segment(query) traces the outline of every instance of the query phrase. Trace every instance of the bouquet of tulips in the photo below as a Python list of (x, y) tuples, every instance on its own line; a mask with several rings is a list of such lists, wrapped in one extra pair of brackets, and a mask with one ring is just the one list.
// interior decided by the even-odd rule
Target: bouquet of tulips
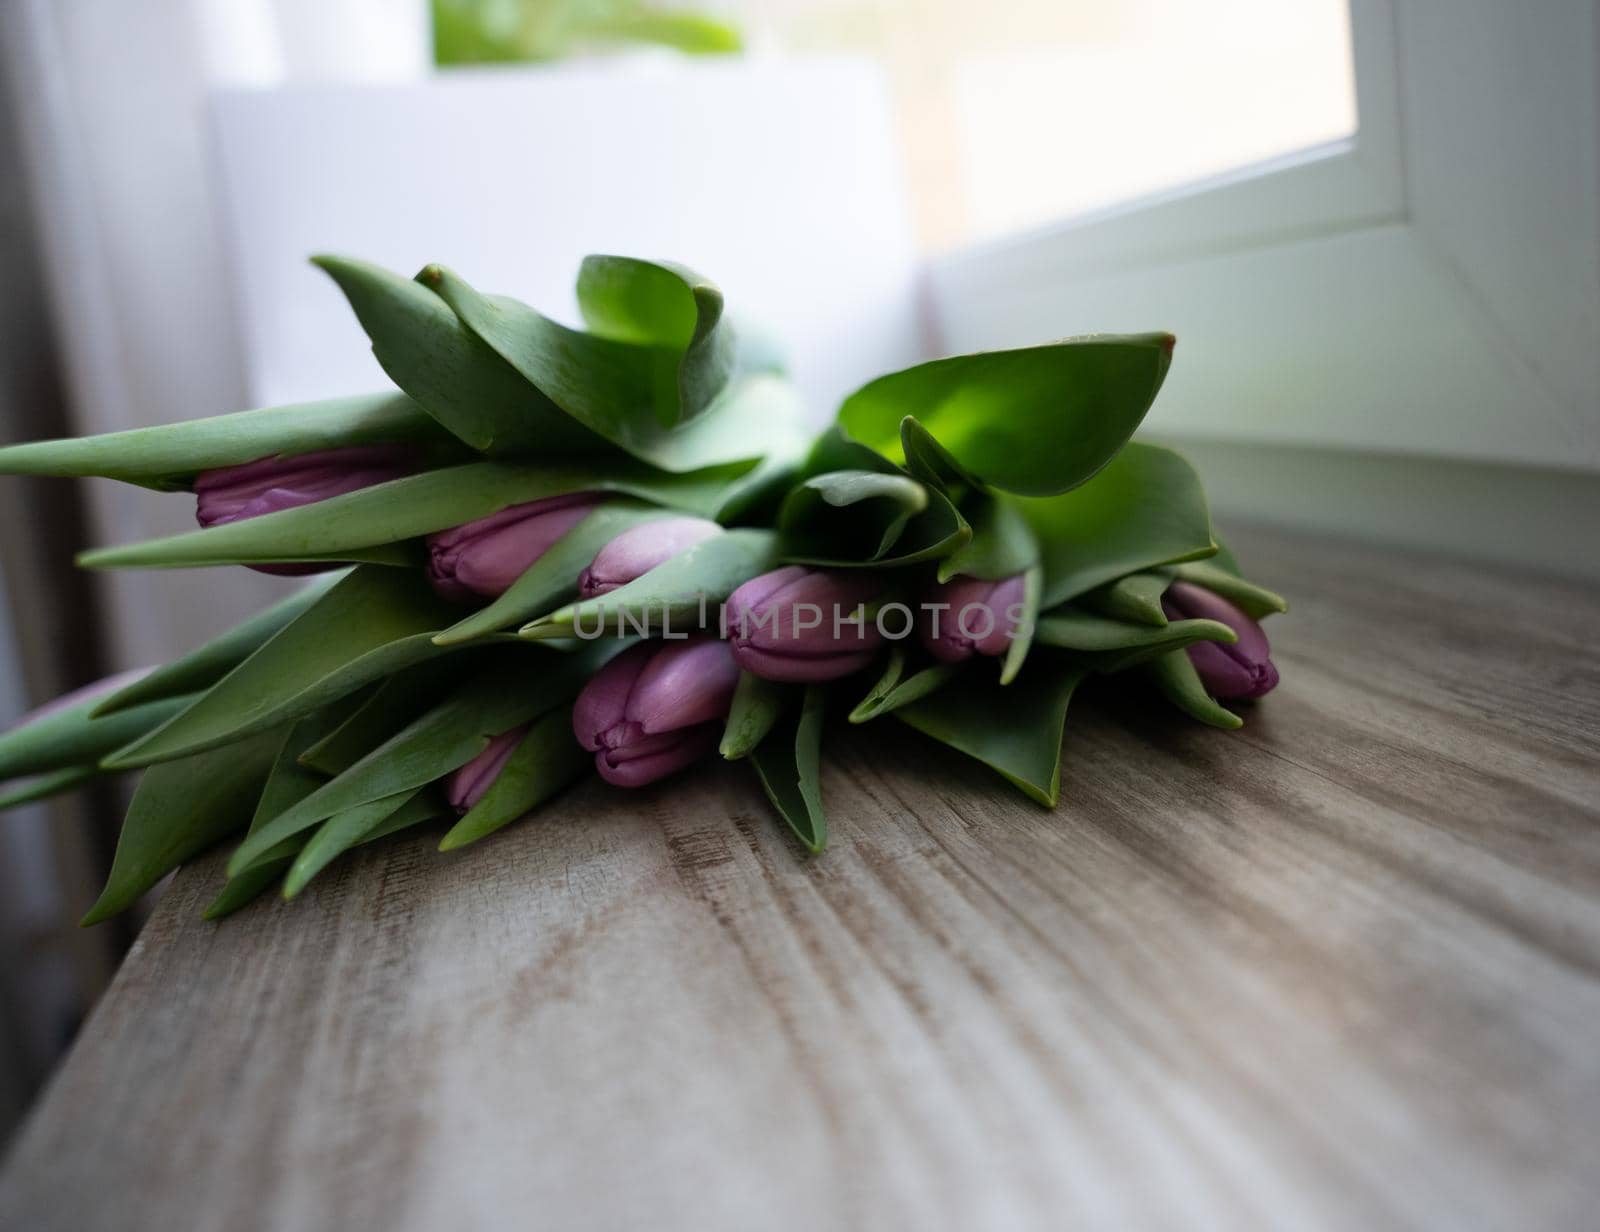
[(454, 850), (530, 814), (591, 768), (619, 788), (640, 788), (715, 755), (750, 762), (777, 813), (811, 852), (827, 841), (818, 762), (825, 720), (894, 718), (984, 764), (1044, 806), (1057, 803), (1064, 722), (1075, 687), (1089, 675), (1108, 675), (1220, 728), (1242, 721), (1220, 702), (1257, 697), (1277, 682), (1258, 620), (1285, 603), (1248, 580), (1213, 535), (1199, 479), (1178, 453), (1130, 439), (1162, 385), (1174, 353), (1171, 335), (1103, 336), (938, 360), (879, 377), (849, 396), (817, 436), (771, 348), (735, 327), (714, 284), (677, 265), (598, 255), (583, 262), (576, 290), (585, 328), (571, 328), (432, 265), (410, 280), (354, 260), (318, 259), (346, 296), (398, 392), (279, 407), (89, 438), (22, 444), (0, 450), (0, 472), (106, 478), (195, 495), (199, 531), (83, 554), (87, 567), (245, 566), (279, 574), (320, 574), (277, 605), (174, 662), (66, 697), (0, 734), (0, 807), (64, 790), (102, 773), (141, 768), (107, 885), (86, 923), (125, 909), (172, 868), (224, 839), (240, 836), (210, 916), (228, 914), (276, 882), (288, 898), (348, 848), (443, 817), (454, 818), (439, 847)]

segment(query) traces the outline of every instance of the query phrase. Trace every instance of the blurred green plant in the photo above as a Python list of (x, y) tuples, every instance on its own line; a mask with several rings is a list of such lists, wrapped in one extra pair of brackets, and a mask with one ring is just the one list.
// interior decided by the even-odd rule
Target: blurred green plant
[(435, 62), (441, 66), (468, 64), (555, 61), (589, 50), (641, 45), (665, 46), (696, 55), (732, 54), (743, 50), (740, 32), (725, 22), (703, 14), (657, 10), (638, 0), (433, 0)]

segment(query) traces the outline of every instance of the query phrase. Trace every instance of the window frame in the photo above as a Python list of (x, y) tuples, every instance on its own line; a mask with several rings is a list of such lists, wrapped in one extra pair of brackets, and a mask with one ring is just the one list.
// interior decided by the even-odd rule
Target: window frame
[(1506, 7), (1489, 0), (1350, 0), (1359, 128), (1355, 135), (1172, 191), (931, 260), (923, 289), (940, 351), (968, 351), (1090, 332), (1170, 328), (1180, 337), (1178, 364), (1150, 424), (1169, 436), (1364, 449), (1600, 470), (1600, 181), (1595, 152), (1600, 142), (1600, 4), (1542, 0)]

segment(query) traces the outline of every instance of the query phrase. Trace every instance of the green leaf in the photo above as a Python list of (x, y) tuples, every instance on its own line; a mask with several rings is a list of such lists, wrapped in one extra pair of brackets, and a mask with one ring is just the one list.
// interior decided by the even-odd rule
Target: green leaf
[[(351, 711), (348, 698), (340, 703), (305, 717), (286, 731), (256, 803), (247, 832), (252, 833), (273, 817), (312, 792), (327, 779), (304, 766), (300, 760), (305, 750), (334, 730)], [(274, 847), (257, 865), (227, 882), (203, 914), (203, 918), (216, 921), (240, 909), (264, 892), (288, 867), (302, 845), (298, 835)]]
[(386, 678), (368, 693), (348, 718), (298, 755), (301, 765), (330, 779), (345, 770), (439, 702), (471, 671), (478, 660), (472, 654), (423, 661)]
[(81, 922), (85, 926), (103, 921), (127, 908), (177, 865), (195, 856), (234, 831), (245, 826), (282, 741), (282, 732), (267, 732), (239, 743), (151, 768), (141, 777), (123, 824), (107, 886)]
[(194, 693), (210, 687), (316, 602), (344, 575), (332, 574), (303, 586), (282, 600), (193, 651), (153, 671), (100, 702), (93, 713), (101, 717), (145, 702)]
[(153, 731), (194, 701), (192, 696), (151, 701), (104, 717), (92, 717), (99, 698), (92, 698), (23, 723), (0, 734), (0, 780), (51, 772), (97, 762), (105, 755)]
[(962, 508), (972, 528), (972, 537), (940, 562), (937, 575), (940, 583), (961, 576), (997, 581), (1025, 572), (1039, 564), (1041, 548), (1021, 509), (1012, 498), (1000, 493), (974, 492)]
[(282, 897), (287, 900), (297, 896), (312, 879), (340, 855), (370, 838), (382, 826), (390, 833), (441, 815), (442, 807), (433, 794), (418, 790), (408, 790), (357, 807), (327, 819), (299, 851), (284, 879)]
[(900, 426), (907, 416), (913, 417), (963, 471), (995, 488), (1038, 496), (1068, 491), (1094, 475), (1127, 441), (1155, 398), (1170, 364), (1172, 341), (1170, 334), (1086, 337), (1024, 349), (983, 353), (937, 360), (878, 378), (846, 398), (837, 420), (851, 436), (898, 464), (906, 461)]
[(1201, 586), (1213, 591), (1232, 602), (1249, 616), (1258, 621), (1271, 614), (1282, 613), (1288, 610), (1288, 601), (1276, 593), (1245, 580), (1235, 572), (1218, 566), (1214, 560), (1181, 563), (1172, 567), (1169, 572), (1175, 577)]
[(669, 429), (662, 425), (674, 421), (656, 398), (660, 358), (654, 350), (566, 328), (513, 299), (483, 296), (450, 271), (431, 265), (420, 275), (488, 345), (576, 420), (633, 456), (673, 472), (762, 457), (800, 435), (805, 407), (789, 382), (769, 374), (750, 375), (730, 381), (711, 404), (687, 416), (682, 426)]
[(684, 266), (617, 256), (591, 255), (583, 260), (576, 284), (580, 310), (591, 332), (603, 337), (634, 344), (649, 357), (656, 417), (662, 428), (670, 429), (703, 413), (728, 383), (737, 363), (737, 346), (732, 329), (723, 319), (723, 295), (713, 283)]
[(101, 772), (96, 764), (90, 764), (65, 768), (36, 776), (22, 783), (11, 785), (8, 790), (0, 792), (0, 812), (64, 793), (99, 777)]
[(823, 545), (789, 542), (784, 543), (783, 561), (823, 567), (891, 569), (942, 558), (961, 547), (970, 538), (971, 529), (958, 509), (942, 491), (927, 488), (928, 509), (909, 520), (904, 529), (893, 541), (892, 555), (865, 559), (860, 557), (836, 554)]
[(214, 468), (241, 464), (270, 456), (288, 457), (347, 445), (385, 443), (412, 444), (425, 451), (447, 450), (454, 444), (415, 402), (402, 394), (384, 393), (274, 407), (94, 436), (27, 443), (0, 449), (0, 473), (106, 477), (161, 490), (185, 490), (197, 473)]
[(1232, 643), (1238, 640), (1234, 631), (1222, 623), (1209, 620), (1178, 620), (1161, 627), (1116, 620), (1071, 607), (1054, 610), (1038, 620), (1035, 637), (1040, 644), (1070, 650), (1082, 656), (1083, 665), (1103, 674), (1111, 674), (1171, 650), (1185, 647), (1200, 641)]
[(1180, 455), (1163, 447), (1132, 442), (1095, 477), (1072, 492), (1045, 499), (1029, 499), (1019, 502), (1040, 543), (1044, 568), (1043, 607), (1050, 608), (1122, 576), (1169, 563), (1209, 556), (1215, 551), (1203, 489), (1193, 469)]
[(444, 817), (449, 811), (438, 792), (431, 788), (425, 788), (410, 803), (390, 815), (363, 836), (356, 845), (364, 845), (423, 823)]
[(719, 753), (724, 759), (735, 760), (748, 756), (762, 741), (781, 717), (793, 694), (792, 687), (741, 671), (719, 746)]
[(474, 449), (493, 455), (536, 453), (542, 457), (608, 452), (612, 446), (566, 413), (502, 359), (455, 315), (449, 306), (428, 287), (368, 263), (334, 256), (317, 256), (312, 260), (338, 283), (373, 345), (373, 353), (389, 377), (447, 430)]
[(108, 768), (124, 768), (164, 761), (221, 745), (300, 716), (419, 661), (449, 652), (433, 644), (432, 636), (453, 610), (433, 592), (420, 573), (367, 566), (356, 569), (192, 704), (146, 736), (124, 746), (103, 761)]
[(305, 753), (341, 727), (360, 708), (361, 702), (354, 698), (345, 698), (328, 707), (305, 716), (288, 728), (274, 758), (273, 765), (252, 813), (249, 829), (252, 833), (282, 812), (306, 797), (325, 783), (329, 777), (304, 763)]
[(726, 484), (745, 468), (737, 465), (677, 475), (663, 474), (635, 463), (580, 461), (537, 467), (484, 462), (432, 471), (369, 487), (312, 504), (149, 542), (87, 552), (79, 558), (86, 567), (162, 567), (341, 559), (358, 549), (394, 543), (454, 527), (520, 503), (581, 491), (615, 492), (707, 517), (719, 506)]
[(383, 797), (436, 781), (480, 754), (494, 736), (567, 703), (622, 642), (608, 641), (591, 644), (572, 654), (531, 647), (513, 647), (503, 651), (452, 697), (420, 717), (331, 781), (248, 837), (229, 863), (229, 875), (238, 875), (279, 842), (335, 814)]
[(609, 541), (627, 528), (675, 515), (656, 506), (627, 502), (609, 502), (597, 508), (559, 539), (493, 602), (461, 620), (434, 637), (439, 645), (457, 645), (522, 623), (575, 596), (580, 573)]
[(820, 777), (821, 732), (826, 706), (826, 688), (814, 685), (807, 687), (803, 704), (752, 751), (749, 758), (771, 803), (806, 848), (813, 853), (820, 853), (827, 844), (827, 824), (822, 804)]
[(850, 724), (861, 724), (883, 716), (930, 695), (956, 677), (960, 670), (957, 664), (935, 663), (924, 667), (906, 676), (907, 654), (902, 644), (896, 643), (892, 649), (882, 675), (863, 699), (848, 715)]
[(803, 473), (808, 476), (843, 470), (866, 470), (889, 474), (906, 474), (906, 470), (892, 462), (877, 451), (853, 439), (842, 427), (835, 423), (826, 429), (812, 442), (803, 464)]
[(222, 888), (202, 913), (202, 918), (209, 921), (220, 920), (238, 911), (259, 897), (286, 872), (299, 848), (299, 842), (297, 838), (279, 845), (270, 856), (239, 875), (226, 881)]
[[(806, 404), (795, 387), (784, 378), (771, 374), (748, 374), (735, 379), (710, 407), (694, 421), (668, 432), (653, 436), (652, 430), (632, 430), (620, 444), (628, 453), (673, 473), (760, 459), (792, 466), (803, 457), (811, 439), (806, 424)], [(755, 478), (748, 472), (729, 492), (736, 492)]]
[(1003, 657), (1000, 678), (1001, 685), (1009, 685), (1019, 675), (1036, 637), (1043, 587), (1043, 570), (1036, 565), (1028, 568), (1024, 575), (1024, 589), (1022, 601), (1022, 618)]
[(1171, 581), (1165, 572), (1141, 572), (1128, 575), (1084, 593), (1078, 601), (1091, 610), (1109, 618), (1161, 627), (1169, 623), (1160, 601)]
[(573, 733), (570, 707), (560, 707), (533, 723), (483, 797), (445, 834), (438, 849), (446, 852), (472, 843), (527, 815), (593, 768), (593, 756), (578, 743)]
[(715, 519), (725, 525), (770, 524), (775, 520), (782, 498), (801, 475), (804, 444), (796, 439), (787, 447), (772, 453), (756, 467), (729, 485), (715, 513)]
[[(829, 567), (893, 568), (943, 557), (967, 541), (972, 531), (944, 488), (937, 483), (923, 482), (925, 508), (910, 519), (892, 544), (893, 554), (870, 558), (870, 549), (860, 544), (829, 544), (789, 533), (784, 546), (784, 562)], [(861, 471), (906, 479), (905, 471), (875, 451), (850, 438), (836, 424), (816, 439), (801, 469), (805, 476), (821, 476), (830, 472)], [(883, 545), (880, 532), (877, 545)]]
[(722, 495), (725, 506), (746, 489), (759, 484), (761, 471), (777, 468), (793, 469), (803, 458), (811, 442), (806, 405), (798, 390), (785, 378), (771, 373), (753, 373), (737, 377), (707, 411), (692, 422), (652, 440), (643, 433), (634, 434), (632, 445), (623, 445), (632, 454), (673, 473), (761, 458), (762, 465), (747, 472)]
[(908, 415), (899, 422), (901, 451), (906, 469), (915, 477), (949, 494), (958, 504), (968, 492), (986, 490), (982, 481), (965, 469), (957, 458), (948, 450), (913, 416)]
[(678, 636), (717, 620), (718, 607), (740, 584), (772, 568), (776, 561), (776, 536), (770, 531), (740, 528), (706, 539), (612, 592), (559, 609), (522, 627), (520, 635), (532, 639), (642, 635), (647, 630)]
[(900, 538), (910, 520), (928, 507), (928, 489), (904, 474), (854, 469), (830, 471), (809, 477), (789, 492), (780, 509), (777, 522), (791, 551), (813, 556), (825, 554), (868, 560), (882, 559)]
[[(967, 541), (972, 531), (942, 484), (923, 478), (925, 508), (910, 519), (893, 542), (893, 554), (871, 558), (858, 542), (855, 553), (819, 542), (807, 542), (790, 533), (786, 538), (784, 561), (828, 567), (897, 567), (941, 558)], [(860, 471), (907, 479), (904, 470), (872, 449), (852, 439), (836, 424), (816, 439), (801, 469), (805, 476), (819, 476), (838, 471)]]
[(873, 717), (872, 710), (881, 699), (889, 694), (904, 676), (908, 660), (907, 646), (903, 640), (890, 643), (887, 653), (880, 660), (880, 675), (863, 698), (850, 712), (847, 720), (853, 724), (864, 722)]
[(616, 48), (636, 44), (655, 44), (698, 55), (723, 54), (739, 51), (744, 44), (736, 26), (695, 12), (661, 11), (634, 0), (596, 4), (590, 0), (508, 9), (492, 0), (434, 0), (432, 16), (435, 63), (440, 65), (563, 60), (600, 48)]
[(726, 55), (743, 49), (743, 38), (735, 26), (702, 13), (662, 11), (630, 4), (617, 8), (597, 7), (581, 4), (573, 14), (570, 24), (562, 29), (568, 39), (550, 58), (563, 58), (584, 45), (639, 43), (668, 47), (692, 55)]
[(1144, 671), (1163, 696), (1176, 707), (1203, 723), (1226, 730), (1236, 729), (1244, 725), (1241, 717), (1217, 703), (1207, 692), (1187, 653), (1181, 649), (1162, 655), (1144, 665)]
[(1061, 745), (1068, 704), (1085, 670), (1058, 658), (1036, 655), (1030, 670), (1004, 689), (983, 673), (967, 670), (930, 696), (894, 711), (902, 722), (986, 764), (1039, 803), (1053, 807), (1059, 798)]

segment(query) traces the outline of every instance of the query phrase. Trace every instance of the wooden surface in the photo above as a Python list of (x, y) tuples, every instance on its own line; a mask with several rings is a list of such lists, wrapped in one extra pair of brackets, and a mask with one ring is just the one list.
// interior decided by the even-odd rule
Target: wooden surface
[(1600, 599), (1561, 585), (1261, 533), (1235, 537), (1252, 573), (1292, 595), (1295, 611), (1270, 626), (1285, 683), (1231, 736), (1105, 697), (1082, 699), (1068, 734), (1066, 803), (1052, 815), (894, 724), (831, 747), (825, 785), (835, 829), (830, 852), (808, 862), (780, 835), (742, 768), (714, 768), (633, 795), (588, 784), (543, 817), (448, 859), (422, 839), (381, 844), (323, 879), (290, 909), (268, 901), (217, 927), (198, 918), (219, 876), (214, 858), (182, 873), (12, 1151), (0, 1190), (0, 1228), (17, 1229), (584, 1228), (588, 1229), (1535, 1228), (1592, 1227), (1600, 1194), (1600, 709), (1594, 653)]

